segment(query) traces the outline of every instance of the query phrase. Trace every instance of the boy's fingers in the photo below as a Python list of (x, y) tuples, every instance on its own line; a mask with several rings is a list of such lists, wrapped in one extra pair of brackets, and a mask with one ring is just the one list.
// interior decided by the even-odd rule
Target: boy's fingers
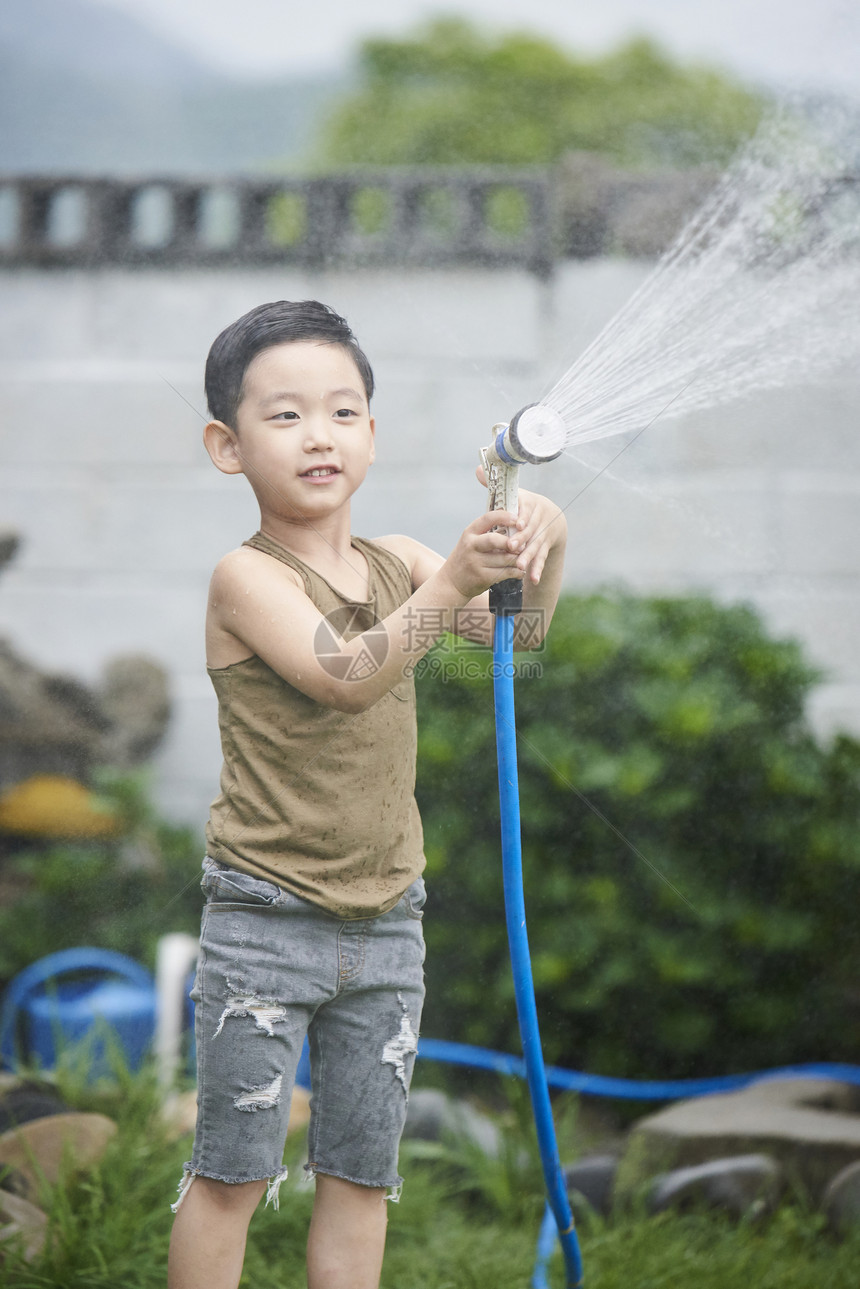
[(505, 532), (490, 531), (476, 535), (482, 549), (492, 550), (496, 550), (500, 552), (510, 552), (510, 539)]
[(505, 565), (498, 571), (498, 575), (494, 579), (494, 584), (498, 582), (514, 578), (520, 580), (524, 578), (524, 571), (514, 565)]
[(542, 574), (545, 563), (545, 555), (542, 553), (531, 565), (529, 572), (531, 579), (534, 583), (538, 583)]
[(498, 510), (485, 512), (473, 522), (478, 531), (489, 531), (497, 527), (505, 528), (516, 527), (518, 522), (518, 517), (506, 511)]

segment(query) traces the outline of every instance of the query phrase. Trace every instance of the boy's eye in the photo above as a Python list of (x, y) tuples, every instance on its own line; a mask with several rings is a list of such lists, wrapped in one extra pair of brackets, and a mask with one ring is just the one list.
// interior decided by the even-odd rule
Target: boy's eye
[(274, 415), (274, 419), (298, 419), (297, 413), (293, 411), (284, 411)]
[(347, 408), (340, 408), (335, 414), (337, 418), (345, 419), (356, 416), (357, 412), (353, 409)]

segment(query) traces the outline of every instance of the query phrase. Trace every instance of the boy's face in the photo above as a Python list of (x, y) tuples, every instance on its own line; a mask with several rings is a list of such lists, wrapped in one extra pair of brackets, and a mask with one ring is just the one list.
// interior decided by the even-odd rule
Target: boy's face
[(282, 343), (264, 350), (253, 359), (246, 371), (234, 431), (227, 440), (222, 426), (217, 442), (234, 464), (224, 464), (209, 447), (218, 468), (246, 474), (258, 498), (263, 515), (272, 514), (285, 521), (322, 517), (344, 506), (363, 481), (374, 456), (374, 426), (359, 370), (348, 351), (336, 344), (310, 341)]

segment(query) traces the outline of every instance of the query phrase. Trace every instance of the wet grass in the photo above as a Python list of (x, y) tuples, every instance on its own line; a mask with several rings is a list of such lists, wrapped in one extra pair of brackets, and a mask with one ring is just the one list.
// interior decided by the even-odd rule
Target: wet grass
[[(11, 1289), (164, 1289), (171, 1215), (169, 1207), (190, 1149), (190, 1137), (172, 1138), (159, 1119), (156, 1086), (149, 1076), (124, 1077), (109, 1091), (62, 1089), (75, 1108), (102, 1111), (116, 1120), (119, 1130), (99, 1168), (42, 1191), (41, 1203), (49, 1217), (49, 1240), (42, 1258), (27, 1265), (11, 1242), (0, 1256), (0, 1284)], [(404, 1143), (402, 1169), (407, 1180), (400, 1203), (389, 1207), (389, 1237), (382, 1289), (526, 1289), (530, 1284), (543, 1203), (539, 1172), (522, 1098), (515, 1092), (503, 1117), (503, 1148), (495, 1161), (464, 1144)], [(713, 1214), (631, 1216), (605, 1221), (592, 1217), (579, 1226), (587, 1286), (600, 1289), (735, 1289), (739, 1284), (761, 1289), (857, 1289), (860, 1236), (839, 1243), (826, 1232), (821, 1217), (797, 1205), (787, 1205), (764, 1222), (736, 1224)], [(260, 1210), (252, 1223), (242, 1289), (300, 1289), (304, 1284), (304, 1246), (313, 1188), (302, 1180), (303, 1141), (295, 1139), (288, 1146), (289, 1179), (281, 1189), (280, 1211)], [(549, 1268), (551, 1289), (564, 1285), (559, 1255)], [(561, 1135), (569, 1138), (576, 1128), (563, 1121)]]

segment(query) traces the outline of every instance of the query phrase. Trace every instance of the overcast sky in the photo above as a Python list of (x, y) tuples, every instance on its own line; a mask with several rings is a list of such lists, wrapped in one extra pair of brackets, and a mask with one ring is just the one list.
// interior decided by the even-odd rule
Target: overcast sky
[(544, 33), (570, 49), (589, 53), (606, 50), (636, 31), (651, 34), (675, 54), (719, 64), (754, 80), (860, 91), (860, 3), (856, 0), (592, 0), (464, 0), (438, 4), (424, 0), (230, 0), (96, 0), (100, 3), (131, 13), (215, 65), (246, 75), (304, 73), (345, 66), (357, 42), (368, 33), (403, 33), (425, 17), (454, 11), (497, 29), (524, 28)]

